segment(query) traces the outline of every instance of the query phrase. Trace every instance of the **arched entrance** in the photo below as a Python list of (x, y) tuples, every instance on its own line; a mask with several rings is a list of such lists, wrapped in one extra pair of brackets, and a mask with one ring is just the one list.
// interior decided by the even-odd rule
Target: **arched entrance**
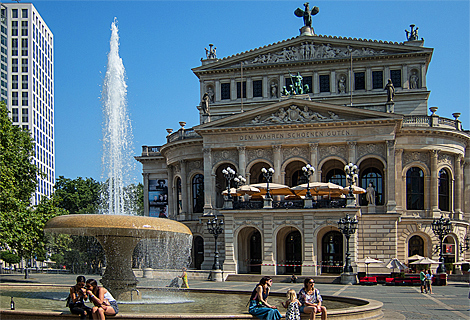
[(195, 236), (193, 241), (192, 256), (192, 261), (191, 266), (196, 269), (200, 270), (202, 264), (204, 260), (204, 241), (202, 237), (200, 236)]
[(256, 228), (252, 227), (246, 227), (239, 232), (238, 239), (238, 273), (255, 273), (259, 274), (261, 272), (262, 254), (262, 238), (260, 232)]
[(321, 263), (322, 267), (322, 273), (341, 273), (342, 268), (343, 264), (343, 234), (338, 231), (330, 231), (323, 236), (322, 241), (322, 259)]
[(302, 254), (302, 245), (301, 241), (302, 241), (301, 235), (299, 231), (296, 230), (289, 233), (285, 239), (285, 264), (290, 266), (285, 267), (285, 274), (301, 274)]
[[(455, 255), (456, 248), (455, 244), (455, 240), (452, 236), (448, 235), (443, 241), (443, 246), (442, 250), (445, 264), (451, 264), (455, 262), (456, 262)], [(448, 268), (447, 265), (446, 268)]]
[(423, 238), (417, 235), (413, 235), (409, 240), (408, 247), (408, 257), (410, 257), (417, 254), (417, 255), (424, 256), (424, 243)]

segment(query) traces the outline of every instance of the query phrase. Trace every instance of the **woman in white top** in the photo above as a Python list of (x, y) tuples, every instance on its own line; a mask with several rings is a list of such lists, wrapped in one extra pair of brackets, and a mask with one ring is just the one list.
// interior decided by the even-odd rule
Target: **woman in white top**
[(114, 315), (118, 313), (118, 306), (116, 301), (108, 290), (103, 287), (98, 287), (96, 280), (92, 279), (88, 279), (86, 282), (86, 291), (90, 301), (96, 306), (92, 310), (92, 315), (94, 320), (105, 320), (105, 315)]

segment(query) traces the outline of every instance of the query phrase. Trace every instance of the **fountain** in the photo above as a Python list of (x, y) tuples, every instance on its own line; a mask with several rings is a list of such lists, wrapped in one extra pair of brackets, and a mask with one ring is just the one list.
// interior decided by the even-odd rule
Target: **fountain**
[(69, 215), (56, 217), (47, 222), (44, 230), (47, 232), (96, 237), (104, 249), (107, 261), (107, 266), (101, 282), (119, 300), (129, 300), (132, 296), (132, 292), (136, 292), (137, 280), (132, 270), (132, 253), (141, 239), (174, 239), (183, 237), (190, 238), (192, 233), (185, 225), (172, 220), (129, 215), (127, 201), (124, 189), (132, 158), (130, 148), (132, 136), (130, 123), (126, 108), (126, 95), (125, 70), (119, 54), (119, 41), (118, 30), (115, 19), (111, 27), (112, 32), (107, 66), (102, 95), (104, 113), (103, 166), (106, 170), (106, 181), (108, 188), (104, 198), (106, 205), (103, 214)]

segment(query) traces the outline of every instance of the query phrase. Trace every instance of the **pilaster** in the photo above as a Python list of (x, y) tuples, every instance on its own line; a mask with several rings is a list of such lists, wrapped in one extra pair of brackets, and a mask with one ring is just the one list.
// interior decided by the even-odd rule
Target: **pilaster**
[(440, 211), (438, 205), (438, 172), (437, 168), (438, 164), (438, 158), (439, 150), (435, 149), (431, 150), (430, 149), (431, 165), (430, 188), (430, 195), (432, 216), (435, 218), (440, 216)]
[(357, 158), (357, 142), (355, 141), (349, 141), (347, 142), (348, 148), (348, 162), (351, 163), (356, 164)]
[(395, 180), (396, 173), (395, 162), (395, 140), (386, 140), (387, 148), (387, 162), (386, 175), (387, 195), (387, 213), (395, 212), (397, 203), (395, 198), (396, 194), (395, 187), (396, 189)]
[(275, 171), (272, 178), (274, 180), (271, 182), (282, 184), (281, 177), (281, 145), (273, 145), (272, 148), (273, 148), (274, 168)]
[(212, 205), (212, 195), (215, 194), (214, 186), (212, 176), (212, 157), (211, 148), (203, 147), (204, 171), (204, 191), (205, 189), (204, 196), (204, 215), (211, 214), (213, 206)]
[(181, 171), (181, 177), (182, 199), (182, 211), (180, 214), (180, 219), (185, 221), (188, 217), (189, 212), (188, 209), (188, 186), (187, 167), (186, 169), (187, 161), (185, 160), (180, 160), (179, 163), (180, 163)]
[(269, 213), (267, 214), (263, 214), (263, 259), (261, 269), (261, 274), (267, 274), (276, 275), (276, 261), (274, 258), (274, 249), (276, 245), (276, 240), (273, 234), (273, 215)]
[(454, 171), (455, 176), (454, 191), (455, 196), (454, 205), (455, 218), (458, 219), (462, 219), (462, 200), (461, 196), (463, 188), (462, 181), (462, 174), (461, 165), (463, 157), (461, 154), (459, 154), (455, 156), (455, 173)]
[(302, 275), (317, 275), (317, 268), (313, 265), (317, 265), (317, 258), (315, 250), (316, 246), (316, 240), (314, 236), (314, 231), (315, 227), (314, 222), (314, 216), (311, 212), (303, 215), (304, 222), (303, 220), (304, 228), (303, 232), (304, 238), (304, 257), (302, 269)]
[(169, 165), (167, 168), (168, 172), (168, 215), (170, 219), (176, 220), (176, 213), (174, 209), (174, 199), (173, 194), (174, 184), (173, 186), (174, 178), (174, 170), (173, 166)]
[(246, 147), (244, 146), (238, 146), (237, 148), (238, 152), (239, 162), (239, 166), (238, 171), (240, 175), (246, 178)]
[(396, 200), (396, 211), (400, 213), (403, 213), (404, 205), (404, 195), (406, 195), (406, 191), (404, 192), (402, 191), (407, 189), (405, 188), (407, 187), (403, 184), (402, 169), (403, 171), (402, 164), (403, 149), (395, 149), (395, 185), (394, 189)]
[(142, 173), (143, 179), (143, 186), (144, 204), (144, 216), (149, 216), (149, 197), (148, 193), (149, 187), (149, 173)]
[(315, 182), (320, 181), (319, 177), (318, 158), (318, 143), (309, 143), (310, 157), (310, 163), (315, 169), (315, 171), (313, 175), (312, 175), (314, 183)]
[(235, 257), (234, 242), (234, 227), (235, 229), (234, 216), (231, 214), (224, 214), (224, 222), (225, 228), (224, 230), (225, 256), (223, 267), (224, 272), (233, 273), (237, 273), (237, 266)]

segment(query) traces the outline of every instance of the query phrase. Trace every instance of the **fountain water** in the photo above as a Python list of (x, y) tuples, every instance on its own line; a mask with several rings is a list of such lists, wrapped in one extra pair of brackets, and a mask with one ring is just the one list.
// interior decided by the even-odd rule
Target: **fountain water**
[(159, 239), (155, 241), (147, 241), (146, 247), (161, 243), (177, 242), (181, 252), (190, 252), (184, 248), (190, 248), (192, 235), (190, 230), (185, 225), (175, 221), (167, 219), (145, 217), (133, 215), (129, 211), (128, 198), (125, 193), (125, 184), (129, 181), (128, 176), (133, 161), (130, 149), (132, 136), (130, 123), (126, 108), (126, 95), (125, 70), (119, 54), (119, 42), (118, 29), (115, 20), (112, 24), (112, 31), (107, 68), (102, 94), (104, 114), (103, 167), (107, 170), (106, 182), (108, 186), (108, 190), (104, 197), (108, 205), (104, 213), (100, 215), (70, 215), (56, 217), (48, 221), (45, 227), (45, 232), (62, 233), (96, 237), (101, 244), (106, 254), (107, 264), (106, 270), (101, 281), (105, 287), (109, 289), (117, 300), (129, 300), (132, 296), (132, 292), (136, 292), (137, 280), (132, 270), (132, 255), (135, 248), (141, 239)]

